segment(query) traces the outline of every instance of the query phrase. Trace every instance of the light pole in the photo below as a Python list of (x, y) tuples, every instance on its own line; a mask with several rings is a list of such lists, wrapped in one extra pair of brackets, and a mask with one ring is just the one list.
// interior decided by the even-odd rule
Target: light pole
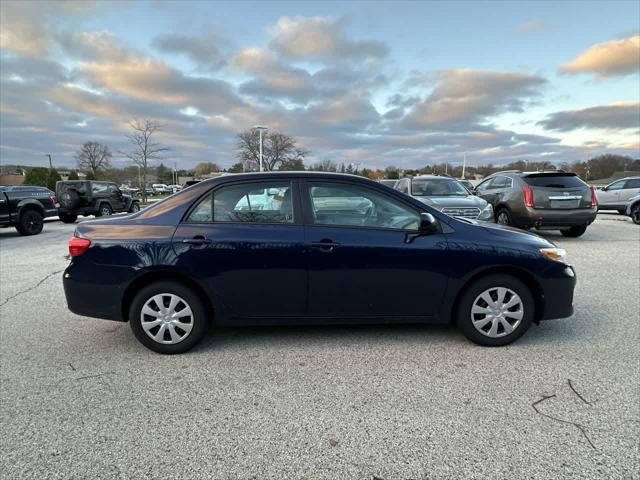
[(466, 160), (466, 152), (464, 152), (463, 166), (462, 170), (462, 174), (461, 179), (465, 179)]
[(259, 169), (261, 173), (263, 170), (263, 138), (262, 134), (263, 130), (267, 130), (267, 127), (259, 125), (258, 125), (253, 128), (258, 130), (259, 132)]

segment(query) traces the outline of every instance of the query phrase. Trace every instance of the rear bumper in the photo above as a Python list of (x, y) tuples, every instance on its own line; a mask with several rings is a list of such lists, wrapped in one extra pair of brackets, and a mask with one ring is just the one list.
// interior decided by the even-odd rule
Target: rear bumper
[(571, 266), (567, 265), (563, 265), (558, 268), (554, 278), (546, 278), (543, 284), (543, 298), (544, 304), (542, 314), (540, 318), (542, 320), (556, 319), (570, 317), (573, 313), (573, 299), (576, 282), (576, 277), (575, 272)]
[(549, 209), (538, 209), (527, 207), (525, 212), (522, 212), (521, 216), (515, 219), (516, 224), (526, 227), (555, 227), (559, 228), (588, 225), (594, 221), (597, 215), (597, 208), (583, 209), (559, 209), (555, 210)]
[(95, 269), (77, 268), (72, 262), (63, 273), (63, 286), (68, 307), (73, 313), (84, 316), (119, 321), (126, 321), (122, 314), (122, 302), (124, 291), (122, 279), (122, 268), (101, 266), (100, 284), (96, 282)]

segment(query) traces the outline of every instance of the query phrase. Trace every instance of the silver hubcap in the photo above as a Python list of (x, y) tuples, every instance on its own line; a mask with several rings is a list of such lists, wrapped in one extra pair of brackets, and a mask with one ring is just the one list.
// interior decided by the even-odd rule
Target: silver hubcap
[(176, 295), (168, 293), (162, 293), (153, 296), (145, 303), (141, 311), (140, 317), (141, 325), (146, 334), (155, 341), (162, 344), (175, 344), (181, 342), (188, 336), (192, 329), (194, 320), (192, 310), (186, 301), (180, 297)]
[(517, 329), (521, 322), (524, 314), (523, 304), (521, 298), (513, 291), (507, 288), (501, 287), (493, 287), (486, 290), (475, 298), (471, 311), (471, 320), (475, 328), (482, 334), (491, 338), (499, 338), (510, 334)]
[(509, 224), (509, 221), (507, 213), (501, 212), (498, 217), (498, 224), (507, 225)]

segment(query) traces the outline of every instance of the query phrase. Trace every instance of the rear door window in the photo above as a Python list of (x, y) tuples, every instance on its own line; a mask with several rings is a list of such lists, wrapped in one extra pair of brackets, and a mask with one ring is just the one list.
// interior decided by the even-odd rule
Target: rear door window
[(627, 189), (640, 188), (640, 179), (631, 179), (627, 180), (624, 188)]
[(492, 185), (495, 179), (496, 178), (493, 178), (486, 180), (480, 184), (476, 187), (476, 191), (481, 192), (483, 192), (492, 188), (494, 187)]
[(491, 184), (491, 188), (494, 189), (507, 188), (511, 186), (511, 179), (507, 177), (503, 176), (496, 176)]
[(225, 186), (218, 189), (212, 195), (208, 195), (199, 202), (189, 215), (186, 222), (193, 223), (260, 223), (265, 224), (282, 223), (287, 224), (294, 223), (294, 214), (291, 181), (278, 181), (276, 182), (256, 182)]
[(536, 175), (530, 175), (522, 178), (527, 184), (535, 187), (558, 188), (574, 188), (585, 187), (586, 185), (580, 178), (574, 175), (543, 174)]
[(294, 215), (292, 197), (292, 186), (290, 181), (274, 181), (272, 182), (259, 182), (225, 186), (215, 191), (213, 198), (213, 222), (252, 223), (294, 223)]
[(91, 184), (92, 192), (93, 194), (106, 193), (108, 189), (108, 184), (100, 182), (95, 182)]

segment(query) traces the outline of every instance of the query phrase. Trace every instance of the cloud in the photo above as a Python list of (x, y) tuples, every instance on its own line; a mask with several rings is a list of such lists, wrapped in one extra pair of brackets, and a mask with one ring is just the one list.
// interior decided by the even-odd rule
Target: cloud
[(356, 59), (374, 62), (383, 58), (389, 53), (388, 47), (382, 42), (371, 40), (351, 40), (346, 36), (344, 21), (328, 17), (288, 17), (284, 16), (279, 19), (274, 27), (270, 28), (271, 39), (270, 48), (285, 57), (298, 60), (329, 60)]
[(630, 74), (640, 70), (640, 35), (636, 35), (617, 40), (613, 40), (596, 44), (581, 53), (574, 59), (560, 68), (561, 72), (570, 74), (589, 73), (595, 73), (600, 77), (605, 77)]
[(216, 71), (225, 65), (226, 61), (222, 52), (217, 44), (222, 42), (221, 37), (213, 35), (204, 36), (193, 36), (175, 33), (177, 34), (163, 34), (154, 38), (152, 42), (152, 46), (161, 52), (175, 54), (182, 54), (186, 56), (195, 64), (200, 68), (205, 70)]
[(533, 20), (531, 21), (525, 22), (519, 25), (517, 29), (520, 33), (532, 33), (537, 32), (542, 30), (546, 27), (543, 21), (537, 20)]
[(194, 106), (207, 112), (214, 113), (224, 112), (233, 107), (239, 105), (241, 101), (230, 84), (224, 81), (207, 77), (189, 76), (157, 59), (131, 59), (127, 61), (114, 63), (85, 63), (80, 66), (79, 71), (94, 87), (107, 89), (112, 92), (127, 96), (133, 99), (162, 104), (168, 104), (183, 107)]
[(65, 1), (5, 1), (0, 2), (0, 48), (24, 55), (35, 56), (47, 53), (53, 44), (54, 36), (51, 29), (52, 24), (62, 19), (63, 23), (67, 24), (90, 14), (94, 13), (99, 4), (95, 2)]
[(548, 130), (565, 131), (569, 131), (584, 128), (617, 129), (636, 129), (640, 128), (640, 103), (637, 102), (633, 103), (622, 103), (607, 105), (597, 106), (576, 110), (559, 111), (551, 114), (545, 119), (537, 123)]
[(316, 90), (313, 84), (311, 75), (304, 69), (293, 67), (286, 64), (268, 50), (257, 48), (248, 48), (238, 51), (232, 58), (230, 64), (232, 68), (252, 76), (252, 80), (243, 83), (238, 87), (241, 93), (253, 96), (262, 100), (266, 98), (282, 98), (304, 103), (312, 99), (316, 95)]
[(66, 54), (73, 58), (94, 61), (108, 61), (112, 62), (126, 60), (134, 54), (138, 52), (120, 45), (119, 39), (109, 32), (105, 31), (99, 31), (95, 32), (63, 32), (55, 35), (56, 39)]
[(435, 85), (431, 93), (423, 100), (413, 106), (404, 119), (405, 126), (416, 128), (430, 127), (435, 128), (453, 128), (485, 121), (488, 117), (507, 112), (521, 112), (528, 101), (540, 94), (540, 90), (547, 82), (542, 77), (521, 73), (509, 73), (461, 69), (440, 71), (433, 78)]

